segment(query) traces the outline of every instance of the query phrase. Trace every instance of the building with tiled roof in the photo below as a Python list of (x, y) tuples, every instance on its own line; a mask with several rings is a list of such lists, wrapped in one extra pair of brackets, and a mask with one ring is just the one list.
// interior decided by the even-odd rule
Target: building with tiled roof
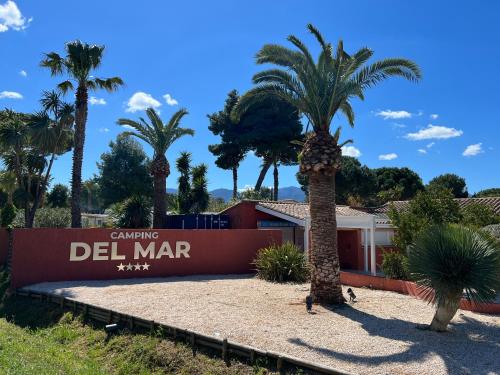
[[(471, 205), (482, 205), (490, 208), (495, 214), (500, 215), (500, 197), (486, 197), (482, 198), (453, 198), (458, 204), (461, 209)], [(379, 207), (368, 209), (367, 212), (374, 214), (378, 219), (382, 219), (389, 220), (388, 215), (387, 215), (391, 207), (393, 207), (399, 211), (404, 211), (411, 201), (395, 201), (389, 202)]]
[[(284, 242), (291, 242), (307, 251), (309, 247), (310, 215), (308, 204), (291, 200), (272, 201), (243, 200), (221, 212), (221, 214), (229, 215), (232, 229), (281, 229)], [(346, 269), (371, 270), (374, 274), (376, 270), (376, 264), (380, 262), (381, 253), (377, 251), (375, 240), (376, 236), (375, 232), (376, 228), (374, 215), (348, 206), (338, 205), (336, 209), (337, 231), (339, 257), (342, 268)]]

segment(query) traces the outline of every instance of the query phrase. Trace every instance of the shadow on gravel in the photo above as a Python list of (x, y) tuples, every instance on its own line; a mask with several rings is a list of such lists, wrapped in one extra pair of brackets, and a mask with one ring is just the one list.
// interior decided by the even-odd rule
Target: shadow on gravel
[(414, 361), (418, 362), (423, 361), (430, 355), (434, 354), (439, 356), (444, 362), (449, 374), (488, 374), (495, 373), (500, 367), (500, 339), (498, 326), (490, 326), (458, 313), (464, 321), (450, 324), (450, 332), (440, 333), (419, 329), (415, 323), (393, 318), (387, 319), (368, 314), (348, 305), (340, 307), (331, 312), (360, 323), (364, 330), (370, 335), (403, 342), (408, 344), (408, 348), (401, 352), (388, 355), (379, 355), (375, 352), (370, 356), (358, 355), (354, 353), (346, 353), (335, 351), (334, 348), (329, 348), (312, 345), (300, 338), (292, 338), (287, 341), (298, 346), (305, 347), (328, 357), (332, 357), (347, 362), (355, 362), (367, 365), (375, 366), (388, 363), (398, 363), (403, 364)]

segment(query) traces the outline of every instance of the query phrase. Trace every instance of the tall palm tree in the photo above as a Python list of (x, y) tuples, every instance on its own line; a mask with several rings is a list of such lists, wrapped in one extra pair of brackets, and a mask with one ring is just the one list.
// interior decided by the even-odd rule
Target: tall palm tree
[(327, 303), (343, 303), (344, 299), (340, 284), (340, 276), (337, 246), (337, 229), (335, 212), (335, 175), (340, 166), (341, 147), (339, 143), (340, 127), (331, 134), (331, 123), (334, 116), (340, 111), (347, 119), (350, 125), (354, 125), (354, 112), (351, 106), (351, 100), (356, 97), (364, 100), (364, 90), (392, 76), (399, 76), (414, 82), (421, 78), (420, 70), (414, 62), (399, 58), (389, 58), (370, 64), (366, 63), (373, 54), (369, 48), (363, 48), (350, 56), (344, 51), (343, 42), (339, 41), (335, 51), (316, 28), (309, 24), (308, 28), (320, 45), (321, 51), (316, 62), (305, 44), (293, 35), (287, 38), (298, 50), (294, 50), (279, 45), (267, 44), (256, 55), (258, 65), (269, 63), (284, 67), (265, 70), (253, 76), (253, 82), (258, 85), (241, 98), (235, 111), (236, 116), (250, 106), (262, 100), (270, 93), (278, 95), (297, 108), (305, 115), (312, 126), (312, 133), (306, 138), (300, 157), (300, 171), (309, 177), (309, 197), (311, 224), (312, 245), (310, 259), (312, 271), (311, 282), (311, 293), (315, 301)]
[(495, 299), (496, 295), (500, 288), (500, 247), (498, 242), (484, 233), (470, 228), (450, 224), (431, 228), (420, 235), (410, 248), (408, 265), (411, 277), (423, 288), (425, 298), (436, 305), (437, 309), (429, 328), (435, 331), (446, 331), (449, 323), (456, 313), (463, 294), (470, 301), (477, 303), (487, 302)]
[(170, 173), (170, 166), (165, 154), (170, 146), (178, 139), (185, 135), (194, 135), (194, 130), (180, 127), (180, 121), (188, 112), (184, 109), (177, 111), (166, 124), (163, 122), (156, 111), (152, 108), (147, 108), (146, 113), (149, 119), (149, 124), (143, 117), (136, 121), (122, 118), (117, 121), (119, 125), (135, 128), (136, 132), (125, 132), (125, 134), (134, 136), (149, 144), (154, 149), (154, 154), (151, 166), (151, 173), (153, 177), (154, 191), (154, 207), (153, 228), (163, 228), (166, 211), (166, 179)]
[(89, 45), (78, 40), (65, 44), (66, 56), (63, 57), (54, 52), (47, 53), (44, 60), (41, 61), (41, 66), (49, 68), (52, 76), (66, 74), (70, 78), (57, 86), (64, 93), (74, 90), (74, 84), (76, 84), (75, 105), (75, 130), (71, 190), (71, 205), (72, 227), (77, 228), (81, 227), (81, 205), (80, 198), (82, 187), (82, 172), (83, 154), (88, 108), (88, 90), (93, 91), (99, 89), (104, 89), (110, 92), (117, 90), (123, 83), (122, 79), (118, 77), (107, 78), (103, 79), (93, 77), (91, 73), (101, 65), (103, 54), (105, 47), (100, 45)]

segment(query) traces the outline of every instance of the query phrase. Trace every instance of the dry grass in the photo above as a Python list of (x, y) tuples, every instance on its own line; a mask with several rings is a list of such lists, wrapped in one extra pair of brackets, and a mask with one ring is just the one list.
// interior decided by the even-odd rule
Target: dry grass
[(250, 277), (234, 276), (212, 277), (197, 276), (153, 279), (65, 282), (38, 284), (30, 289), (56, 293), (88, 303), (221, 337), (269, 350), (281, 352), (355, 373), (388, 374), (493, 374), (500, 369), (500, 318), (460, 310), (452, 324), (450, 332), (442, 334), (416, 329), (417, 324), (429, 324), (434, 311), (432, 306), (411, 297), (390, 292), (354, 288), (359, 301), (334, 310), (315, 305), (313, 314), (307, 314), (303, 300), (308, 293), (308, 285), (274, 284)]

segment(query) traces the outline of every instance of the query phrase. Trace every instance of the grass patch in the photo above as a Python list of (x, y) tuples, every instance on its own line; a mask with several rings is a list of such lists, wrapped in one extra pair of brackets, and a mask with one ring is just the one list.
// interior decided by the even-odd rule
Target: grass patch
[[(3, 296), (0, 308), (0, 373), (6, 374), (135, 374), (274, 374), (266, 361), (260, 361), (253, 365), (233, 359), (228, 366), (214, 353), (198, 351), (195, 355), (190, 347), (183, 343), (177, 343), (144, 333), (131, 332), (125, 329), (109, 337), (105, 334), (102, 324), (86, 321), (80, 316), (74, 316), (72, 312), (64, 311), (54, 305), (23, 297)], [(0, 271), (0, 281), (7, 282), (6, 274)]]

